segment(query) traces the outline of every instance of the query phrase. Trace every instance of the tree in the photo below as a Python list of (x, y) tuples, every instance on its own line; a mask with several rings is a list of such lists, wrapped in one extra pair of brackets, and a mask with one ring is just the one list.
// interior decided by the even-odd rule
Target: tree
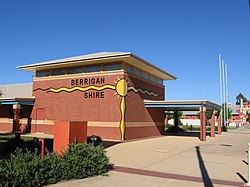
[(227, 119), (231, 119), (230, 118), (232, 115), (232, 109), (228, 108), (227, 104), (223, 104), (222, 107), (221, 111), (222, 109), (221, 113), (222, 121), (224, 121), (224, 105), (225, 107), (225, 112), (226, 112), (225, 116)]
[[(208, 121), (211, 117), (211, 111), (206, 111), (205, 116), (206, 114), (206, 118)], [(198, 119), (200, 119), (200, 112), (198, 112), (197, 115)]]
[(243, 103), (248, 102), (248, 99), (241, 93), (239, 93), (236, 97), (236, 105), (240, 105), (241, 99), (243, 100)]
[[(183, 115), (183, 112), (182, 111), (178, 111), (178, 119), (182, 119)], [(168, 114), (168, 120), (170, 120), (174, 118), (174, 114), (170, 114), (169, 116)]]

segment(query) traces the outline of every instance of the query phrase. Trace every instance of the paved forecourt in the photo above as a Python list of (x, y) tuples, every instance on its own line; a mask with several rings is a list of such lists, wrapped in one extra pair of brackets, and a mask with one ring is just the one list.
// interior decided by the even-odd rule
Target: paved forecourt
[(105, 186), (175, 186), (193, 186), (242, 186), (247, 180), (248, 173), (247, 156), (248, 144), (250, 141), (250, 131), (249, 127), (243, 127), (218, 135), (214, 138), (208, 137), (206, 142), (200, 142), (197, 137), (183, 136), (164, 136), (148, 139), (119, 143), (106, 149), (111, 162), (114, 164), (114, 169), (109, 172), (109, 176), (101, 176), (78, 180), (60, 183), (52, 186)]

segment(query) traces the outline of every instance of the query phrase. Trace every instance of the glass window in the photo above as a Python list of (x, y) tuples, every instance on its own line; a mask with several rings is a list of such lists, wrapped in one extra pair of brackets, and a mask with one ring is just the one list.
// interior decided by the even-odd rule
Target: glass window
[(121, 67), (120, 63), (116, 64), (104, 64), (103, 69), (105, 71), (119, 70), (121, 69)]
[(125, 70), (130, 73), (134, 72), (133, 71), (133, 67), (127, 64), (125, 64)]
[(134, 68), (134, 73), (139, 76), (142, 76), (142, 71), (140, 69), (136, 68)]
[(100, 65), (97, 65), (93, 66), (87, 66), (84, 68), (84, 72), (88, 73), (91, 72), (97, 72), (101, 71), (101, 66)]
[(154, 82), (156, 82), (156, 77), (152, 75), (151, 76), (150, 80)]
[(82, 67), (71, 67), (73, 68), (68, 68), (67, 73), (68, 74), (81, 74), (82, 72)]
[(159, 84), (163, 84), (163, 80), (152, 75), (151, 76), (150, 81), (151, 79), (154, 83), (155, 82)]
[(158, 78), (157, 77), (156, 82), (159, 84), (163, 84), (163, 80)]
[(65, 73), (65, 69), (56, 69), (52, 70), (51, 76), (52, 75), (53, 76), (60, 75), (64, 75)]
[(49, 70), (45, 70), (43, 71), (37, 71), (36, 73), (36, 77), (44, 77), (49, 76)]
[(150, 76), (149, 73), (145, 72), (143, 73), (143, 77), (149, 80), (150, 80)]

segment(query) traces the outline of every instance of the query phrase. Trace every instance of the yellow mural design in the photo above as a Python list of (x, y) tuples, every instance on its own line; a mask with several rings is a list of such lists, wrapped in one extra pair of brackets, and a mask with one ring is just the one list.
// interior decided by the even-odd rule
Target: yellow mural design
[(129, 89), (127, 90), (132, 90), (137, 93), (139, 92), (143, 94), (151, 95), (155, 97), (159, 96), (158, 95), (158, 94), (151, 92), (150, 92), (147, 90), (142, 90), (139, 88), (140, 89), (135, 89), (135, 88), (131, 86), (127, 88)]
[(128, 92), (128, 82), (124, 79), (120, 79), (116, 84), (116, 93), (122, 98), (121, 101), (120, 107), (121, 113), (120, 129), (121, 133), (121, 140), (124, 141), (125, 139), (125, 127), (126, 129), (125, 120), (125, 106), (126, 108), (125, 98)]
[(158, 96), (158, 94), (151, 92), (150, 92), (147, 90), (143, 90), (139, 88), (136, 88), (132, 86), (129, 86), (129, 83), (124, 79), (122, 79), (118, 78), (118, 81), (117, 81), (115, 86), (113, 85), (95, 86), (89, 86), (84, 88), (80, 87), (66, 88), (64, 87), (56, 89), (52, 88), (49, 89), (49, 91), (56, 93), (63, 91), (70, 92), (76, 91), (77, 90), (82, 91), (95, 90), (100, 91), (105, 89), (109, 89), (117, 91), (114, 93), (118, 95), (118, 97), (121, 97), (120, 109), (121, 113), (120, 129), (121, 135), (121, 140), (124, 141), (125, 139), (125, 131), (126, 127), (125, 120), (125, 116), (126, 104), (125, 99), (128, 94), (129, 91), (131, 90), (135, 92), (136, 93), (141, 92), (139, 93), (145, 94), (156, 97)]
[(80, 87), (66, 88), (65, 87), (57, 89), (51, 88), (49, 90), (55, 93), (62, 92), (60, 91), (72, 92), (77, 90), (82, 91), (94, 90), (100, 91), (106, 89), (110, 89), (114, 90), (115, 88), (115, 86), (109, 85), (105, 85), (100, 87), (94, 86), (89, 86), (84, 88)]

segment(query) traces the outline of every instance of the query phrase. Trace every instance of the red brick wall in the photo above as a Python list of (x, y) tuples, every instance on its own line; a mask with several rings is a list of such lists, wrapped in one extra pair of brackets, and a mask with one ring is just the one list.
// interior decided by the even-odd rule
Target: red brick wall
[[(142, 99), (155, 100), (164, 100), (165, 97), (164, 92), (165, 94), (164, 89), (165, 89), (163, 85), (160, 85), (144, 79), (144, 78), (131, 75), (126, 75), (126, 79), (128, 80), (129, 84), (129, 85), (133, 85), (135, 88), (139, 88), (143, 90), (147, 90), (147, 91), (156, 93), (159, 95), (156, 97), (145, 94), (143, 94), (139, 92), (138, 93)], [(129, 93), (131, 93), (130, 91)]]
[(53, 135), (54, 133), (54, 125), (40, 124), (32, 124), (31, 129), (32, 129), (31, 132), (33, 133), (37, 132), (41, 132), (47, 134)]
[(161, 135), (164, 133), (163, 128), (164, 130), (164, 126), (158, 127), (158, 128), (155, 126), (148, 126), (150, 127), (145, 126), (143, 127), (127, 127), (126, 130), (125, 138), (126, 140), (131, 139), (141, 138), (154, 136)]
[(12, 132), (13, 126), (13, 124), (11, 123), (0, 123), (0, 132)]
[[(127, 127), (125, 131), (125, 139), (130, 139), (146, 137), (159, 135), (164, 133), (164, 122), (165, 116), (164, 109), (156, 108), (145, 108), (144, 103), (144, 99), (153, 100), (164, 100), (164, 86), (159, 85), (142, 80), (144, 79), (134, 77), (132, 76), (127, 77), (129, 83), (135, 87), (144, 90), (158, 94), (157, 97), (151, 95), (139, 93), (135, 93), (134, 91), (130, 91), (126, 99), (126, 109), (125, 122), (135, 122), (140, 126)], [(147, 124), (143, 122), (155, 122), (154, 126)], [(162, 124), (161, 126), (157, 126), (156, 124)]]
[[(148, 83), (139, 79), (137, 79), (131, 76), (127, 78), (130, 83), (131, 86), (132, 84), (135, 88), (139, 88), (143, 90), (147, 90), (158, 94), (160, 95), (156, 97), (154, 96), (150, 96), (146, 94), (138, 93), (140, 94), (133, 92), (135, 91), (131, 91), (127, 94), (129, 94), (126, 99), (126, 113), (125, 120), (128, 122), (141, 122), (146, 121), (144, 122), (149, 122), (153, 121), (158, 122), (162, 121), (163, 123), (165, 117), (164, 110), (160, 109), (155, 109), (157, 110), (150, 109), (151, 113), (149, 113), (149, 109), (145, 108), (144, 103), (144, 99), (155, 100), (164, 100), (164, 87), (159, 85), (160, 86), (150, 83)], [(153, 114), (152, 115), (152, 111), (157, 111)]]
[[(59, 79), (41, 80), (43, 79), (33, 81), (33, 94), (36, 98), (34, 109), (32, 114), (32, 118), (36, 120), (36, 112), (35, 112), (37, 108), (45, 108), (45, 119), (52, 120), (64, 120), (93, 121), (109, 121), (114, 122), (120, 120), (120, 115), (119, 106), (120, 100), (114, 95), (115, 91), (109, 89), (103, 90), (104, 94), (104, 98), (94, 98), (84, 99), (84, 92), (78, 91), (71, 92), (69, 93), (64, 91), (57, 93), (42, 91), (51, 88), (59, 88), (63, 87), (72, 88), (71, 84), (71, 80), (74, 79), (93, 77), (105, 77), (105, 84), (95, 85), (96, 86), (102, 86), (106, 84), (114, 85), (117, 80), (117, 77), (122, 77), (122, 74), (118, 75), (117, 74), (113, 75), (104, 76), (99, 74), (98, 76), (79, 76), (72, 78), (64, 78)], [(90, 90), (86, 92), (96, 92), (95, 90)], [(84, 85), (80, 87), (86, 87), (90, 85)]]
[[(158, 100), (164, 100), (164, 86), (155, 84), (138, 77), (130, 76), (121, 71), (119, 73), (101, 74), (103, 73), (84, 75), (68, 76), (33, 79), (33, 94), (36, 99), (32, 114), (32, 119), (36, 120), (39, 117), (36, 111), (39, 109), (44, 109), (44, 118), (48, 120), (72, 121), (77, 120), (77, 121), (114, 122), (120, 122), (121, 118), (121, 114), (120, 107), (121, 97), (117, 95), (115, 90), (111, 89), (107, 89), (100, 91), (104, 93), (104, 98), (84, 98), (84, 94), (87, 92), (96, 92), (95, 90), (91, 90), (83, 92), (81, 91), (76, 91), (68, 92), (62, 91), (58, 93), (48, 92), (49, 88), (61, 88), (63, 87), (72, 88), (71, 81), (73, 79), (81, 79), (94, 77), (96, 78), (105, 77), (105, 83), (101, 84), (93, 84), (98, 87), (106, 85), (111, 85), (115, 86), (118, 80), (124, 78), (129, 82), (128, 86), (132, 86), (136, 89), (146, 90), (158, 94), (158, 96), (154, 96), (133, 91), (133, 90), (128, 91), (125, 102), (126, 102), (125, 121), (128, 122), (140, 122), (140, 127), (127, 127), (126, 132), (126, 139), (158, 135), (163, 133), (163, 126), (143, 126), (143, 122), (163, 122), (165, 117), (164, 110), (160, 109), (145, 109), (143, 99)], [(105, 139), (121, 140), (121, 136), (119, 127), (103, 126), (88, 126), (88, 135), (96, 134)], [(42, 132), (52, 134), (54, 125), (32, 124), (32, 132)], [(87, 87), (91, 85), (77, 85), (81, 87)]]
[(112, 140), (120, 140), (121, 138), (120, 129), (115, 127), (89, 127), (88, 126), (87, 131), (88, 136), (95, 135), (101, 135), (102, 138)]

